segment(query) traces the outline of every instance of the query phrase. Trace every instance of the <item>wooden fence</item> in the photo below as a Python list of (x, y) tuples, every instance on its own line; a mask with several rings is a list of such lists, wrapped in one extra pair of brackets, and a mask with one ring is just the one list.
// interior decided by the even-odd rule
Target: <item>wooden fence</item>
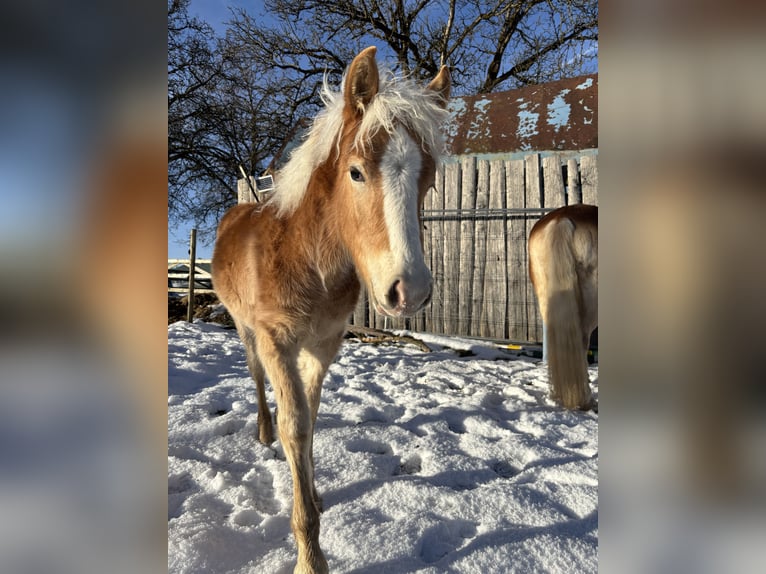
[(424, 206), (424, 251), (434, 279), (432, 303), (412, 319), (390, 319), (375, 313), (363, 293), (352, 318), (352, 324), (519, 342), (541, 342), (542, 325), (528, 273), (527, 239), (533, 225), (544, 214), (558, 207), (575, 203), (597, 204), (597, 153), (561, 153), (480, 157), (471, 155), (449, 158), (439, 168), (434, 189), (427, 195)]

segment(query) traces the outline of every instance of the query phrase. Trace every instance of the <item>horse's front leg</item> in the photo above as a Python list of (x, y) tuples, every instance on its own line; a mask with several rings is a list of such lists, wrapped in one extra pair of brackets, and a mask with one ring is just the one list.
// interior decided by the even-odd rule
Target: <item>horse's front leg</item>
[[(310, 435), (310, 457), (312, 468), (312, 475), (314, 468), (313, 446), (314, 426), (317, 419), (323, 381), (330, 365), (334, 359), (342, 342), (345, 331), (345, 323), (332, 330), (330, 335), (323, 338), (316, 338), (305, 345), (299, 356), (299, 368), (306, 392), (310, 408), (312, 425)], [(314, 500), (320, 512), (324, 509), (322, 501), (314, 485), (313, 490)]]
[(261, 360), (275, 391), (278, 408), (278, 434), (291, 470), (294, 496), (291, 524), (298, 548), (298, 558), (294, 574), (324, 574), (328, 572), (328, 565), (319, 545), (319, 534), (320, 530), (319, 509), (314, 499), (315, 495), (311, 448), (313, 425), (311, 410), (297, 364), (298, 348), (294, 343), (280, 342), (277, 337), (264, 330), (258, 333), (258, 347)]

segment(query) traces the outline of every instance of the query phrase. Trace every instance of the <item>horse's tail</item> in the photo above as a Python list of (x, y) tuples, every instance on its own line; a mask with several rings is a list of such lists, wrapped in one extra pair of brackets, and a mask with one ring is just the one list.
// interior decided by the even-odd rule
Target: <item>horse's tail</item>
[(532, 272), (537, 276), (535, 283), (543, 321), (545, 325), (549, 376), (551, 387), (551, 397), (568, 409), (587, 408), (591, 399), (587, 366), (587, 350), (588, 340), (583, 323), (582, 307), (583, 295), (577, 270), (575, 224), (565, 216), (550, 221), (539, 235), (530, 237), (530, 263)]

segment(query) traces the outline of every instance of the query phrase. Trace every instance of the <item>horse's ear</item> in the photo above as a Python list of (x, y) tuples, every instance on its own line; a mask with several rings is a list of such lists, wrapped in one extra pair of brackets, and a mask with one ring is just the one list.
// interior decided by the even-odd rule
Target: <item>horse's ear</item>
[(447, 66), (442, 66), (436, 77), (431, 81), (427, 87), (427, 89), (437, 92), (440, 98), (443, 107), (446, 107), (449, 98), (451, 86), (451, 77)]
[(354, 58), (349, 68), (345, 85), (344, 96), (346, 105), (356, 112), (361, 114), (377, 94), (379, 87), (379, 77), (377, 64), (375, 59), (376, 47), (372, 46), (367, 48)]

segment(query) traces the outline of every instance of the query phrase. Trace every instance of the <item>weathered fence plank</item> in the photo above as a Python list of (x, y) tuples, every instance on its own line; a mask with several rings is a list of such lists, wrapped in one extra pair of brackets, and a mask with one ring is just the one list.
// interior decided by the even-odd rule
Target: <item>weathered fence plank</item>
[[(472, 309), (472, 289), (473, 285), (471, 279), (474, 265), (475, 229), (475, 220), (468, 218), (463, 218), (460, 223), (459, 275), (458, 290), (458, 327), (461, 332), (470, 333), (470, 321)], [(464, 156), (461, 161), (461, 184), (462, 190), (460, 207), (463, 212), (475, 210), (476, 202), (476, 156)]]
[(354, 325), (363, 327), (368, 326), (369, 303), (367, 299), (366, 291), (364, 287), (362, 287), (358, 301), (353, 313), (351, 323)]
[[(505, 220), (501, 217), (493, 216), (488, 222), (484, 289), (481, 319), (480, 336), (498, 339), (505, 339), (506, 307), (507, 291), (506, 286), (508, 279)], [(506, 191), (505, 168), (503, 160), (494, 160), (490, 162), (489, 185), (489, 208), (493, 211), (506, 209)]]
[[(540, 177), (540, 154), (532, 154), (525, 157), (526, 167), (526, 176), (525, 205), (527, 209), (538, 209), (543, 207), (543, 201)], [(536, 341), (541, 339), (542, 329), (539, 320), (537, 305), (526, 305), (527, 315), (527, 329), (526, 340)], [(528, 255), (526, 251), (526, 241), (537, 218), (533, 217), (526, 218), (525, 239), (525, 269), (528, 269)], [(533, 288), (527, 272), (525, 275), (526, 293), (525, 301), (534, 301), (534, 295)]]
[(581, 158), (581, 169), (582, 203), (594, 205), (598, 205), (598, 191), (597, 155), (586, 155)]
[(556, 154), (551, 156), (547, 156), (542, 159), (544, 205), (547, 207), (560, 207), (566, 205), (566, 195), (564, 185), (561, 160)]
[(582, 203), (582, 196), (580, 187), (579, 172), (579, 167), (576, 159), (573, 158), (568, 160), (567, 165), (567, 205), (572, 205)]
[[(431, 251), (430, 255), (433, 283), (432, 303), (426, 310), (422, 330), (428, 330), (429, 326), (442, 321), (443, 314), (440, 310), (443, 305), (442, 289), (444, 273), (444, 261), (442, 255), (444, 251), (444, 218), (437, 219), (431, 219), (425, 223), (431, 238)], [(445, 189), (445, 165), (441, 163), (437, 169), (434, 188), (429, 194), (431, 196), (430, 209), (431, 214), (442, 213), (444, 209)], [(433, 301), (440, 300), (435, 306)]]
[[(441, 333), (458, 333), (458, 275), (453, 270), (459, 270), (460, 262), (460, 224), (457, 218), (444, 217), (442, 244), (443, 254), (443, 273), (441, 279), (442, 286), (441, 291), (436, 297), (442, 313), (442, 321), (434, 323), (434, 329), (441, 327)], [(457, 162), (445, 164), (444, 210), (445, 214), (458, 210), (461, 204), (462, 190), (461, 164)]]
[[(506, 221), (507, 236), (506, 241), (506, 250), (508, 254), (508, 287), (507, 306), (508, 328), (507, 339), (526, 341), (526, 311), (527, 299), (525, 278), (527, 273), (526, 234), (525, 219), (523, 215), (509, 217)], [(525, 163), (523, 159), (506, 161), (506, 199), (508, 209), (519, 210), (525, 209)]]
[(481, 322), (483, 309), (488, 302), (484, 299), (485, 272), (487, 265), (487, 244), (488, 222), (487, 211), (489, 207), (490, 168), (488, 160), (481, 159), (477, 162), (476, 205), (475, 203), (476, 216), (474, 224), (473, 246), (474, 254), (474, 261), (472, 273), (471, 302), (469, 329), (469, 335), (477, 336), (481, 334)]
[[(421, 226), (421, 233), (423, 245), (423, 252), (425, 265), (431, 270), (432, 278), (435, 271), (433, 257), (433, 231), (429, 222), (423, 222)], [(410, 321), (410, 325), (413, 330), (420, 331), (425, 330), (426, 315), (432, 311), (429, 306), (417, 313)], [(426, 194), (422, 208), (422, 212), (426, 212), (431, 211), (434, 199), (435, 189), (432, 187)]]

